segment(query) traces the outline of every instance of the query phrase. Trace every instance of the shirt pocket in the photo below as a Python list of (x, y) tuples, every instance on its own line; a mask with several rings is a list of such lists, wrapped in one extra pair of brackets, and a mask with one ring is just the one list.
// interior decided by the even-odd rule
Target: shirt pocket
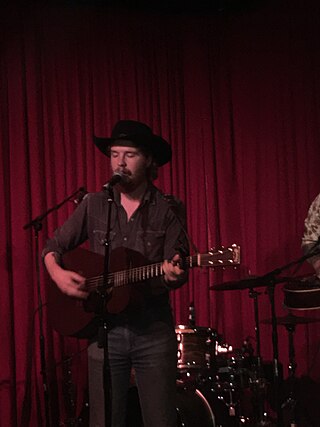
[(141, 230), (137, 232), (137, 245), (142, 253), (151, 261), (162, 261), (164, 250), (165, 232), (160, 230)]
[[(106, 231), (105, 230), (95, 229), (92, 232), (94, 242), (99, 245), (105, 246), (106, 235)], [(110, 231), (109, 235), (109, 239), (111, 243), (115, 238), (116, 236), (116, 232), (114, 231)]]

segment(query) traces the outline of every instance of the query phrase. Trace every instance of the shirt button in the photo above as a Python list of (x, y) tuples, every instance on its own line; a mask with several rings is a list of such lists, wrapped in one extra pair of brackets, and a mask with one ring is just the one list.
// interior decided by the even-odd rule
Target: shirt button
[(126, 241), (127, 241), (127, 237), (124, 237), (123, 240)]
[(134, 220), (134, 218), (131, 218), (130, 221), (133, 222)]

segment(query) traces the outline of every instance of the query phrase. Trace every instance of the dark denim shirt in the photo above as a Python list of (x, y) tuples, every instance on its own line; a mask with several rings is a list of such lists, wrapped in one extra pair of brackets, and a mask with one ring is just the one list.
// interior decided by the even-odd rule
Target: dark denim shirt
[[(188, 242), (185, 231), (185, 213), (183, 204), (175, 198), (165, 196), (154, 186), (150, 184), (139, 207), (128, 221), (126, 212), (120, 203), (120, 195), (115, 189), (111, 209), (110, 232), (109, 242), (111, 255), (114, 250), (121, 247), (136, 251), (146, 259), (146, 264), (160, 262), (166, 259), (170, 259), (178, 252), (184, 256), (188, 254)], [(104, 255), (108, 216), (108, 200), (111, 194), (107, 191), (95, 193), (89, 193), (73, 213), (60, 228), (56, 230), (52, 239), (48, 240), (42, 254), (44, 257), (49, 251), (62, 255), (89, 240), (91, 251)], [(113, 323), (119, 324), (167, 318), (171, 311), (169, 303), (168, 288), (164, 282), (163, 278), (154, 278), (148, 281), (149, 288), (145, 295), (144, 306), (137, 313), (134, 309), (132, 313), (129, 307), (121, 313), (111, 316)], [(183, 278), (174, 285), (174, 289), (187, 281), (187, 271)]]

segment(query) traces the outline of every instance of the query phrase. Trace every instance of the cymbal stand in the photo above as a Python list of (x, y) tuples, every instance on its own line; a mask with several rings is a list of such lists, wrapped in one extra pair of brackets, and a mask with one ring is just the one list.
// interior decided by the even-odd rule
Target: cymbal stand
[(249, 289), (249, 297), (253, 299), (254, 305), (255, 328), (256, 346), (256, 361), (257, 365), (256, 370), (254, 373), (253, 391), (257, 406), (257, 422), (256, 426), (262, 426), (266, 425), (266, 414), (264, 402), (264, 394), (265, 380), (263, 375), (261, 354), (259, 316), (258, 297), (261, 293), (258, 292), (252, 288), (253, 289)]
[(270, 302), (271, 309), (272, 329), (273, 360), (274, 389), (274, 404), (276, 405), (277, 421), (277, 427), (283, 427), (283, 423), (281, 413), (281, 406), (279, 397), (280, 381), (278, 352), (278, 339), (277, 324), (275, 308), (275, 287), (277, 282), (276, 277), (280, 275), (284, 271), (294, 266), (299, 266), (306, 260), (320, 253), (320, 236), (319, 238), (306, 254), (299, 258), (279, 268), (277, 268), (261, 277), (260, 280), (266, 284)]
[(296, 416), (296, 409), (297, 401), (295, 397), (294, 388), (296, 379), (295, 374), (296, 369), (297, 365), (295, 359), (294, 338), (295, 326), (293, 323), (285, 325), (288, 332), (289, 357), (288, 372), (289, 393), (287, 398), (281, 406), (281, 409), (289, 408), (289, 415), (290, 427), (298, 427)]
[(249, 297), (253, 299), (254, 303), (254, 308), (255, 326), (256, 346), (256, 350), (258, 366), (260, 367), (261, 365), (261, 354), (260, 337), (259, 316), (258, 301), (258, 297), (261, 293), (258, 292), (253, 289), (249, 289)]
[(279, 400), (280, 379), (279, 368), (279, 360), (278, 339), (277, 322), (276, 318), (275, 305), (275, 298), (274, 294), (275, 290), (275, 277), (272, 278), (272, 275), (270, 275), (270, 284), (267, 288), (267, 293), (269, 297), (271, 309), (272, 329), (273, 358), (273, 369), (274, 391), (274, 403), (276, 408), (277, 418), (277, 427), (282, 427), (283, 423), (282, 422), (280, 401)]

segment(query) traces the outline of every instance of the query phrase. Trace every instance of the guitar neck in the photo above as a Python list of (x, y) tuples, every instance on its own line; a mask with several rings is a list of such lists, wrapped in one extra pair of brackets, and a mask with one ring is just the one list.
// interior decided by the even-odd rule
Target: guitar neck
[[(162, 266), (164, 262), (158, 262), (146, 265), (145, 265), (110, 273), (106, 276), (102, 275), (86, 279), (87, 290), (93, 291), (100, 287), (104, 286), (116, 288), (118, 287), (145, 281), (146, 280), (164, 275)], [(234, 245), (233, 247), (215, 252), (210, 252), (206, 254), (197, 254), (185, 257), (181, 263), (185, 265), (189, 268), (206, 266), (207, 267), (212, 267), (234, 265), (239, 264), (240, 260), (240, 250), (238, 246)]]
[[(103, 274), (102, 275), (90, 278), (86, 280), (87, 286), (90, 290), (95, 290), (99, 287), (104, 286), (104, 284), (113, 288), (127, 285), (145, 281), (146, 280), (161, 276), (164, 274), (162, 266), (164, 262), (159, 262), (137, 267), (131, 268), (113, 273), (109, 273), (105, 281)], [(197, 256), (189, 256), (184, 259), (188, 264), (189, 269), (195, 266)]]
[[(135, 283), (161, 276), (164, 274), (162, 266), (164, 262), (158, 262), (154, 263), (117, 272), (109, 274), (108, 277), (107, 284), (115, 286), (119, 286), (130, 283)], [(183, 261), (190, 269), (197, 266), (201, 266), (201, 254), (191, 256), (187, 256)]]

